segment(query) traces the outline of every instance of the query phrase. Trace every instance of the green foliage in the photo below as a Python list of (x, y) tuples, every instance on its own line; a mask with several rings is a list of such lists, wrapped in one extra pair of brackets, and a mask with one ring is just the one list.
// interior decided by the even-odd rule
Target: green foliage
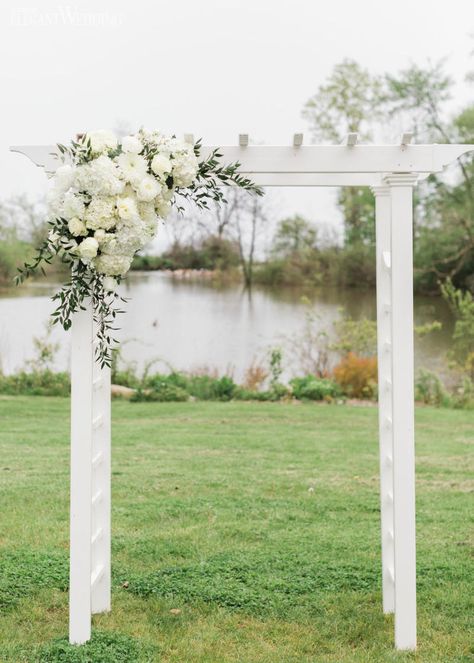
[(293, 378), (290, 382), (292, 389), (293, 395), (300, 400), (304, 399), (321, 401), (330, 401), (343, 395), (340, 388), (336, 383), (329, 379), (319, 378), (311, 375), (300, 378)]
[(345, 247), (357, 247), (360, 243), (371, 246), (375, 246), (375, 211), (373, 194), (368, 187), (358, 187), (350, 186), (339, 189), (337, 201), (338, 206), (343, 215), (344, 221), (344, 243)]
[(120, 633), (94, 630), (90, 641), (80, 646), (69, 644), (67, 637), (59, 638), (39, 648), (35, 654), (35, 663), (134, 663), (145, 660), (150, 663), (157, 660), (155, 648), (127, 635)]
[(156, 381), (152, 390), (144, 390), (140, 388), (134, 393), (130, 399), (131, 402), (183, 402), (189, 400), (189, 396), (187, 392), (181, 388), (163, 381)]
[(232, 399), (236, 393), (238, 387), (230, 376), (223, 376), (219, 378), (206, 375), (187, 375), (183, 373), (173, 372), (169, 375), (157, 374), (151, 375), (144, 378), (142, 388), (132, 400), (169, 400), (187, 400), (191, 397), (201, 400), (227, 401)]
[(298, 215), (292, 217), (286, 218), (279, 222), (273, 241), (272, 252), (275, 256), (286, 258), (293, 256), (299, 256), (315, 248), (317, 239), (317, 233), (316, 228), (309, 223), (306, 219)]
[(438, 141), (443, 138), (443, 142), (447, 142), (447, 129), (443, 126), (441, 118), (443, 106), (451, 97), (452, 78), (444, 72), (444, 61), (439, 61), (422, 67), (414, 64), (394, 75), (385, 75), (386, 87), (384, 102), (387, 110), (392, 116), (410, 118), (409, 126), (413, 127), (420, 142)]
[(11, 609), (22, 599), (38, 593), (46, 588), (54, 588), (65, 592), (68, 587), (69, 571), (67, 555), (63, 552), (52, 550), (41, 552), (30, 549), (22, 548), (18, 549), (4, 549), (0, 554), (0, 606), (1, 610)]
[(440, 286), (443, 296), (450, 306), (454, 314), (456, 319), (454, 331), (452, 348), (450, 352), (450, 357), (456, 366), (468, 375), (472, 379), (474, 379), (474, 298), (470, 292), (464, 292), (454, 287), (452, 281), (448, 280)]
[(351, 352), (363, 357), (374, 357), (377, 353), (377, 325), (376, 321), (365, 318), (355, 319), (345, 315), (334, 322), (334, 327), (336, 334), (336, 341), (331, 345), (331, 349), (343, 355)]
[(4, 375), (0, 373), (0, 394), (17, 395), (56, 396), (68, 396), (70, 392), (70, 377), (68, 373), (62, 372), (55, 372), (48, 369), (43, 370), (21, 371), (13, 375)]
[(25, 255), (31, 254), (31, 246), (26, 242), (13, 237), (6, 239), (0, 239), (0, 282), (12, 284), (15, 275), (17, 271), (18, 264), (25, 258)]
[(415, 399), (428, 405), (441, 406), (449, 406), (450, 402), (449, 396), (446, 391), (440, 378), (434, 372), (421, 369), (418, 373), (415, 383)]
[(464, 375), (460, 384), (456, 386), (450, 399), (450, 403), (454, 408), (463, 409), (474, 409), (474, 382), (468, 376)]
[(283, 354), (282, 349), (277, 347), (270, 350), (270, 383), (272, 388), (275, 388), (279, 383), (280, 378), (283, 372), (282, 359), (283, 361)]
[(273, 389), (261, 391), (257, 391), (243, 388), (239, 388), (235, 391), (234, 400), (247, 401), (276, 402), (285, 399), (288, 395), (288, 390), (285, 385), (279, 384)]
[(173, 271), (178, 270), (220, 270), (224, 271), (236, 268), (239, 264), (239, 252), (236, 243), (228, 239), (215, 236), (203, 238), (197, 243), (190, 241), (186, 243), (176, 242), (159, 257), (135, 256), (133, 269), (164, 269)]
[(332, 142), (339, 143), (348, 132), (359, 132), (364, 140), (370, 139), (372, 131), (372, 122), (380, 116), (380, 100), (382, 92), (382, 82), (380, 78), (372, 76), (367, 69), (362, 68), (355, 60), (345, 59), (334, 67), (325, 84), (320, 86), (315, 94), (306, 102), (302, 115), (309, 123), (313, 137), (318, 141), (328, 140)]
[(175, 565), (147, 575), (132, 574), (128, 591), (141, 597), (164, 597), (186, 602), (203, 601), (232, 611), (236, 610), (261, 617), (271, 615), (284, 618), (287, 611), (297, 603), (303, 603), (311, 615), (311, 597), (314, 593), (346, 591), (373, 591), (378, 583), (378, 572), (374, 567), (371, 572), (361, 574), (359, 565), (350, 561), (340, 564), (335, 563), (315, 564), (314, 551), (300, 552), (293, 548), (284, 552), (274, 551), (271, 555), (245, 551), (235, 551), (218, 554), (192, 565)]
[(336, 280), (337, 284), (343, 287), (348, 287), (365, 288), (369, 287), (374, 288), (376, 283), (375, 250), (373, 245), (367, 245), (361, 242), (346, 245), (343, 251), (339, 252), (338, 257), (338, 261), (334, 267), (338, 270)]

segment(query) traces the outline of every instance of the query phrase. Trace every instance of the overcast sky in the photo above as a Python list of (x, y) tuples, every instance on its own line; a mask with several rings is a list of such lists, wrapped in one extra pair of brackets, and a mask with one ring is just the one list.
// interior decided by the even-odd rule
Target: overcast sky
[[(248, 132), (253, 139), (270, 144), (287, 144), (294, 132), (305, 128), (300, 109), (337, 63), (348, 56), (376, 72), (395, 72), (413, 62), (420, 64), (447, 57), (447, 69), (456, 81), (454, 108), (474, 97), (474, 89), (466, 86), (463, 79), (467, 70), (474, 68), (473, 51), (474, 11), (472, 0), (399, 0), (394, 4), (377, 0), (219, 0), (115, 0), (69, 3), (2, 0), (0, 11), (0, 52), (2, 112), (0, 143), (1, 197), (24, 192), (37, 195), (46, 187), (43, 174), (23, 157), (8, 152), (9, 145), (65, 142), (78, 131), (97, 128), (114, 128), (120, 123), (136, 128), (142, 125), (180, 134), (189, 132), (211, 144), (235, 144), (238, 133)], [(283, 190), (275, 195), (282, 214), (300, 212), (315, 221), (327, 221), (337, 226), (337, 215), (332, 204), (334, 194), (325, 190)]]

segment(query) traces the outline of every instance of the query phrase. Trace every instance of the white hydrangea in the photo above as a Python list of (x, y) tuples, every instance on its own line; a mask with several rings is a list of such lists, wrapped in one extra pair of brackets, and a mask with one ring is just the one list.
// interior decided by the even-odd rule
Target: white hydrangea
[(85, 212), (84, 218), (85, 218), (87, 228), (94, 230), (102, 229), (107, 230), (113, 228), (117, 220), (115, 212), (116, 213), (115, 198), (111, 197), (97, 197), (92, 199)]
[(55, 195), (62, 194), (69, 190), (72, 186), (74, 182), (75, 174), (75, 170), (72, 166), (68, 164), (64, 164), (57, 168), (53, 177), (53, 191)]
[(76, 172), (75, 184), (78, 190), (87, 192), (91, 196), (103, 195), (107, 196), (114, 195), (121, 193), (125, 185), (120, 177), (121, 173), (115, 162), (105, 155), (102, 155), (88, 163), (77, 167)]
[(122, 150), (127, 153), (138, 154), (142, 151), (143, 147), (142, 142), (135, 136), (131, 135), (129, 136), (125, 136), (121, 141)]
[[(68, 237), (53, 233), (50, 237), (50, 242), (77, 256), (105, 276), (103, 283), (106, 291), (115, 291), (116, 282), (114, 277), (124, 275), (129, 269), (134, 256), (142, 248), (156, 235), (160, 218), (165, 218), (170, 212), (176, 188), (190, 186), (195, 180), (198, 170), (198, 162), (191, 146), (178, 139), (170, 138), (158, 131), (141, 130), (135, 135), (126, 136), (120, 140), (119, 154), (111, 159), (109, 154), (118, 147), (118, 140), (111, 132), (103, 131), (90, 132), (85, 136), (90, 143), (93, 157), (88, 163), (64, 164), (56, 171), (49, 199), (50, 211), (54, 216), (67, 219), (69, 233)], [(169, 189), (165, 181), (170, 174), (173, 178), (173, 187)]]
[(122, 254), (133, 254), (145, 246), (149, 239), (149, 236), (144, 223), (140, 219), (133, 224), (119, 223), (117, 226), (115, 234), (115, 240), (111, 249), (107, 248), (107, 252), (116, 252)]
[(85, 209), (85, 205), (82, 197), (70, 191), (64, 195), (60, 209), (60, 216), (68, 220), (74, 217), (82, 217), (84, 213)]
[(98, 130), (86, 133), (86, 140), (89, 140), (91, 145), (91, 149), (94, 154), (101, 154), (116, 148), (118, 143), (116, 136), (112, 132), (105, 130)]
[(97, 271), (108, 276), (121, 276), (127, 273), (131, 264), (133, 256), (128, 255), (110, 254), (103, 253), (94, 260), (94, 266)]
[(183, 149), (173, 155), (173, 167), (172, 172), (174, 185), (178, 187), (187, 187), (191, 186), (195, 179), (198, 171), (198, 161), (191, 149)]
[(143, 226), (143, 230), (147, 237), (146, 243), (155, 236), (157, 231), (158, 225), (158, 217), (156, 212), (154, 202), (150, 203), (140, 202), (138, 208), (139, 213)]

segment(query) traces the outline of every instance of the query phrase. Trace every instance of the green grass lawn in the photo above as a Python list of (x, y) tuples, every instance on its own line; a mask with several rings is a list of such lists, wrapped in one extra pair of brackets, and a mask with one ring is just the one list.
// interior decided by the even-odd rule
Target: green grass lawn
[(121, 663), (146, 661), (226, 663), (353, 662), (417, 661), (429, 663), (474, 661), (473, 632), (474, 567), (472, 518), (474, 490), (473, 472), (474, 414), (470, 412), (425, 408), (417, 410), (417, 497), (419, 650), (414, 654), (393, 651), (393, 619), (382, 614), (380, 579), (377, 408), (366, 407), (240, 403), (113, 403), (113, 613), (94, 617), (92, 643), (81, 648), (67, 646), (69, 401), (61, 398), (5, 397), (0, 399), (0, 494), (2, 507), (0, 537), (0, 661)]

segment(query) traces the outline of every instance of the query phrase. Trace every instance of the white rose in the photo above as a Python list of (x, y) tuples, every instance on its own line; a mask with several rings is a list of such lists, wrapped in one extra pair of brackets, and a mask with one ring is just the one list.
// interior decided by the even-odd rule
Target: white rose
[(115, 149), (117, 146), (117, 139), (115, 135), (111, 132), (106, 130), (98, 130), (96, 131), (88, 132), (85, 139), (90, 141), (91, 147), (93, 153), (98, 154), (106, 152), (111, 149)]
[(139, 185), (137, 190), (137, 194), (138, 200), (146, 202), (150, 202), (160, 193), (161, 187), (153, 176), (147, 174), (141, 181)]
[(116, 290), (117, 286), (117, 280), (111, 276), (105, 276), (103, 280), (103, 285), (104, 289), (108, 292), (113, 292)]
[(128, 220), (138, 216), (138, 212), (136, 203), (134, 199), (130, 197), (125, 197), (117, 199), (117, 212), (121, 219)]
[(83, 236), (87, 235), (87, 231), (85, 223), (77, 217), (74, 217), (69, 220), (68, 224), (68, 228), (71, 234), (76, 237), (79, 236)]
[(170, 159), (160, 154), (156, 154), (151, 163), (151, 168), (156, 175), (162, 176), (166, 173), (170, 173), (172, 169), (172, 164)]
[(97, 240), (99, 244), (106, 238), (106, 233), (104, 229), (99, 229), (95, 231), (94, 236), (96, 240)]
[(98, 251), (99, 245), (98, 241), (93, 237), (86, 237), (80, 244), (77, 251), (78, 255), (82, 258), (86, 260), (90, 260), (96, 257)]
[(143, 149), (143, 145), (139, 139), (135, 136), (131, 135), (123, 138), (121, 142), (123, 152), (135, 154), (139, 154)]

